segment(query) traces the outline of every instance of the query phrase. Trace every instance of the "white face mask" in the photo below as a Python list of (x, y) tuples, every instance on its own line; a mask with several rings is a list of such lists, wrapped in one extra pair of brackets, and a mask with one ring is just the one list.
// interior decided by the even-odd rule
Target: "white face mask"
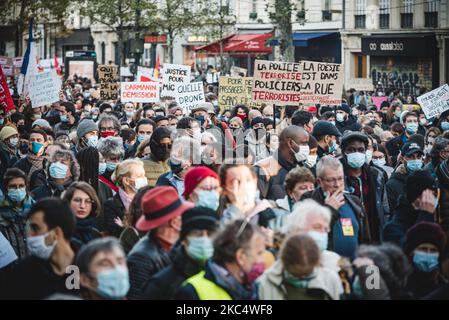
[(300, 163), (306, 161), (308, 156), (309, 156), (310, 150), (309, 146), (305, 146), (301, 145), (299, 147), (299, 151), (295, 153), (295, 158), (298, 163)]
[(336, 120), (339, 122), (344, 122), (345, 119), (344, 114), (340, 113), (337, 113), (336, 116)]
[(140, 190), (139, 189), (148, 185), (148, 181), (146, 177), (141, 177), (143, 178), (139, 178), (135, 180), (135, 184), (133, 188), (136, 191)]
[(49, 246), (48, 247), (45, 243), (45, 239), (49, 234), (48, 232), (42, 235), (30, 237), (31, 236), (27, 237), (27, 246), (30, 254), (36, 257), (40, 258), (44, 260), (48, 260), (50, 257), (57, 243), (56, 239), (53, 244)]
[(309, 168), (313, 167), (316, 163), (317, 161), (317, 157), (319, 156), (315, 155), (308, 155), (306, 162), (306, 164)]
[(365, 156), (366, 158), (366, 164), (369, 164), (371, 162), (373, 154), (373, 151), (371, 150), (366, 150)]

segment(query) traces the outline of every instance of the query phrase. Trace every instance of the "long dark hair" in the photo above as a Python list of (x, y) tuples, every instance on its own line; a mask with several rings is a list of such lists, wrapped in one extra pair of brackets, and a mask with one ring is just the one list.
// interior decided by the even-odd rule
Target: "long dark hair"
[(78, 162), (80, 166), (80, 176), (79, 180), (87, 183), (92, 186), (98, 195), (98, 176), (99, 158), (99, 154), (97, 149), (93, 147), (86, 147), (79, 151), (76, 156)]

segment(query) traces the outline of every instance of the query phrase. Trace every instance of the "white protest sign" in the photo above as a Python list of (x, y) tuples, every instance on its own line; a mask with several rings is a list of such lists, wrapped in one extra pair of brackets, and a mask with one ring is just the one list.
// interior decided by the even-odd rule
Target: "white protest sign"
[(29, 94), (31, 102), (33, 108), (44, 106), (56, 102), (60, 100), (59, 93), (61, 89), (62, 84), (61, 80), (58, 76), (54, 70), (44, 72), (35, 74), (32, 79), (30, 85)]
[(149, 103), (152, 102), (159, 102), (159, 98), (160, 84), (157, 82), (121, 82), (121, 102), (128, 102)]
[(9, 242), (1, 232), (0, 233), (0, 268), (2, 268), (8, 265), (12, 262), (18, 259), (18, 258), (13, 248)]
[(3, 56), (0, 56), (0, 65), (7, 65), (8, 63), (8, 58)]
[(137, 69), (137, 81), (141, 81), (139, 82), (146, 81), (151, 81), (148, 79), (152, 79), (154, 73), (154, 69), (145, 67), (138, 66)]
[(162, 70), (162, 88), (161, 97), (170, 97), (175, 98), (176, 92), (176, 84), (181, 83), (190, 83), (191, 71), (191, 67), (187, 65), (164, 64)]
[(243, 77), (246, 77), (247, 73), (247, 69), (238, 67), (236, 66), (232, 66), (230, 70), (230, 73), (231, 77), (237, 77), (241, 75), (239, 74), (243, 74)]
[(130, 72), (129, 67), (120, 67), (120, 76), (123, 77), (131, 77), (134, 75)]
[(14, 75), (14, 71), (13, 66), (9, 65), (3, 65), (2, 68), (5, 76), (12, 76)]
[(425, 94), (418, 97), (417, 100), (421, 107), (427, 119), (434, 117), (449, 109), (449, 85), (446, 84)]
[(177, 83), (175, 86), (175, 100), (183, 109), (184, 114), (188, 115), (191, 111), (194, 108), (198, 105), (205, 102), (205, 98), (203, 86), (203, 82), (195, 82), (191, 83)]
[(20, 68), (22, 66), (23, 58), (24, 57), (14, 57), (13, 60), (13, 66), (17, 68)]

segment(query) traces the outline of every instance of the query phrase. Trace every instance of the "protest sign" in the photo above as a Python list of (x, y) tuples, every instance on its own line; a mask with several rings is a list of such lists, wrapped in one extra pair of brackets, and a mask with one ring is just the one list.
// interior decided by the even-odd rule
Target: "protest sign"
[(120, 76), (123, 77), (133, 77), (133, 74), (130, 72), (129, 67), (120, 67)]
[(254, 75), (254, 79), (252, 89), (252, 100), (255, 102), (262, 102), (275, 103), (279, 105), (295, 104), (300, 102), (301, 84), (300, 63), (279, 62), (259, 60), (255, 60)]
[(0, 65), (7, 65), (8, 63), (8, 57), (2, 56), (0, 56)]
[(344, 77), (343, 65), (339, 64), (307, 61), (301, 61), (300, 66), (301, 80), (300, 78), (301, 85), (300, 102), (306, 104), (337, 105), (342, 104), (342, 96)]
[(384, 96), (372, 96), (372, 102), (376, 107), (379, 112), (382, 102), (387, 101), (388, 101), (388, 97)]
[(353, 89), (357, 90), (358, 91), (374, 91), (374, 85), (372, 79), (368, 78), (352, 78), (347, 81), (346, 90)]
[(17, 57), (13, 58), (13, 66), (17, 68), (20, 68), (22, 66), (23, 58), (24, 57)]
[(191, 111), (191, 109), (195, 107), (199, 104), (205, 102), (205, 98), (203, 86), (203, 82), (194, 82), (190, 83), (175, 83), (175, 101), (183, 108), (184, 114), (188, 115)]
[(1, 66), (3, 70), (5, 76), (14, 76), (14, 70), (13, 66), (9, 65), (3, 65)]
[(98, 72), (100, 84), (100, 100), (116, 100), (118, 97), (118, 85), (116, 80), (117, 78), (117, 67), (113, 65), (98, 65)]
[(2, 268), (8, 265), (14, 261), (18, 259), (18, 258), (12, 246), (5, 236), (0, 232), (0, 268)]
[(149, 103), (152, 102), (159, 102), (159, 98), (160, 84), (157, 82), (121, 82), (121, 102), (128, 102)]
[(232, 66), (230, 70), (230, 73), (231, 77), (237, 77), (241, 75), (239, 74), (243, 74), (243, 77), (246, 77), (247, 73), (247, 69), (238, 67), (236, 66)]
[(418, 97), (417, 100), (421, 107), (427, 119), (434, 117), (449, 109), (449, 85), (446, 84), (425, 94)]
[(162, 70), (162, 86), (161, 97), (169, 97), (176, 98), (176, 84), (183, 83), (190, 83), (191, 71), (191, 67), (187, 65), (164, 64)]
[(218, 100), (221, 110), (227, 109), (232, 107), (238, 104), (243, 104), (249, 107), (257, 106), (258, 104), (252, 102), (251, 96), (251, 92), (253, 83), (253, 77), (234, 77), (222, 76), (219, 80), (219, 86), (218, 93), (219, 100)]
[(35, 74), (32, 79), (30, 85), (29, 94), (31, 102), (33, 108), (44, 106), (56, 102), (60, 100), (59, 93), (61, 89), (62, 83), (60, 78), (59, 78), (54, 70), (49, 70), (51, 71), (47, 71)]
[(0, 107), (6, 111), (4, 112), (9, 112), (9, 111), (14, 109), (15, 107), (13, 101), (11, 97), (9, 88), (8, 88), (5, 76), (2, 70), (4, 66), (0, 66)]

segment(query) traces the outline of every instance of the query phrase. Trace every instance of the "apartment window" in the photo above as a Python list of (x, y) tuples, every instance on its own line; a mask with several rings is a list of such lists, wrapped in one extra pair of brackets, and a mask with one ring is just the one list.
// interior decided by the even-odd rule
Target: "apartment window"
[(379, 27), (382, 29), (387, 29), (389, 28), (390, 10), (390, 0), (380, 0), (379, 3)]
[(408, 28), (413, 28), (413, 0), (403, 0), (402, 4), (401, 21), (401, 28), (407, 29)]
[(440, 1), (438, 0), (428, 0), (426, 4), (425, 11), (425, 27), (428, 28), (437, 28), (438, 26), (438, 12), (440, 5)]
[(324, 0), (324, 4), (322, 14), (322, 21), (332, 21), (331, 3), (331, 0)]
[(356, 0), (355, 5), (355, 28), (358, 29), (364, 29), (366, 26), (366, 11), (367, 1), (365, 0)]

